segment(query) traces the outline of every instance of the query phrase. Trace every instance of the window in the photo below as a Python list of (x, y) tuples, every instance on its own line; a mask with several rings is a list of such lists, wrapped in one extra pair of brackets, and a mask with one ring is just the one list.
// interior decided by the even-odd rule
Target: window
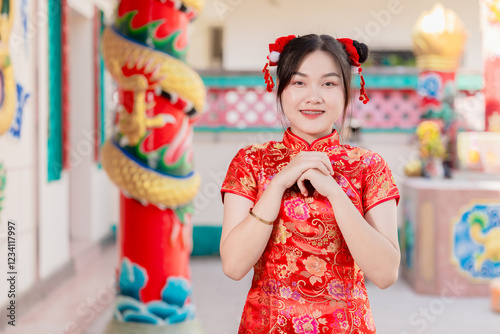
[(210, 40), (209, 38), (210, 44), (210, 67), (222, 67), (223, 61), (223, 27), (219, 26), (210, 28)]

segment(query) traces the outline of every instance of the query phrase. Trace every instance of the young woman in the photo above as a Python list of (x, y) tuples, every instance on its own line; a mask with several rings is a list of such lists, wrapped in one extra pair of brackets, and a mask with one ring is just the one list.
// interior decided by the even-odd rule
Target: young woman
[[(387, 288), (397, 280), (400, 255), (397, 234), (396, 209), (399, 193), (389, 168), (380, 155), (367, 150), (340, 144), (339, 135), (334, 129), (334, 123), (344, 120), (351, 93), (351, 66), (359, 66), (367, 57), (368, 50), (366, 45), (347, 39), (335, 39), (327, 35), (307, 35), (299, 37), (291, 36), (279, 38), (270, 48), (269, 65), (277, 65), (277, 98), (279, 105), (290, 124), (281, 142), (274, 141), (242, 148), (231, 162), (221, 191), (224, 203), (223, 227), (220, 247), (223, 269), (228, 277), (239, 281), (254, 267), (253, 282), (246, 301), (240, 326), (239, 333), (376, 333), (364, 282), (364, 274), (380, 288)], [(274, 86), (268, 71), (266, 77), (269, 90)], [(362, 88), (361, 98), (368, 99)]]

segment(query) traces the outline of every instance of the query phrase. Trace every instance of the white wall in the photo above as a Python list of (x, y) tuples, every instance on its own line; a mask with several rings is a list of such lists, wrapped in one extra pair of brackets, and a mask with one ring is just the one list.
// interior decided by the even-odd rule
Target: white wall
[[(397, 48), (412, 49), (411, 31), (420, 14), (431, 9), (436, 1), (430, 0), (339, 1), (313, 0), (307, 2), (296, 0), (207, 0), (204, 11), (194, 23), (191, 48), (188, 58), (189, 63), (196, 68), (203, 69), (208, 66), (206, 50), (208, 50), (206, 26), (219, 24), (224, 26), (224, 69), (229, 70), (260, 70), (265, 63), (269, 45), (276, 37), (291, 34), (324, 33), (331, 34), (336, 37), (351, 37), (366, 43), (371, 49), (380, 49)], [(441, 0), (444, 7), (454, 10), (462, 20), (468, 32), (468, 37), (462, 66), (466, 69), (481, 71), (481, 37), (479, 23), (479, 1), (465, 1)]]
[(71, 159), (72, 165), (70, 173), (71, 188), (70, 193), (70, 212), (71, 224), (70, 233), (72, 241), (79, 241), (96, 242), (110, 231), (109, 210), (113, 201), (118, 202), (118, 198), (109, 179), (103, 169), (100, 169), (94, 159), (94, 72), (93, 25), (92, 16), (83, 16), (79, 12), (72, 10), (70, 20), (71, 27), (70, 36), (70, 66), (71, 70), (70, 74), (71, 128)]
[[(217, 2), (217, 0), (205, 0), (205, 4), (202, 11), (197, 18), (193, 21), (189, 27), (189, 48), (186, 60), (190, 65), (198, 69), (206, 69), (211, 67), (209, 50), (211, 49), (210, 42), (210, 27), (216, 27), (225, 26), (224, 19), (225, 15), (220, 13), (218, 8), (218, 4), (224, 4), (224, 2)], [(231, 1), (238, 2), (233, 0), (228, 0)]]
[[(37, 50), (32, 54), (37, 63), (38, 76), (37, 85), (38, 129), (38, 191), (39, 214), (38, 218), (39, 230), (38, 250), (39, 256), (39, 279), (46, 279), (70, 260), (69, 243), (69, 178), (65, 171), (59, 181), (47, 182), (47, 153), (48, 105), (49, 101), (47, 56), (48, 52), (47, 25), (39, 25), (37, 32), (38, 43)], [(38, 0), (38, 9), (47, 8), (47, 0)]]

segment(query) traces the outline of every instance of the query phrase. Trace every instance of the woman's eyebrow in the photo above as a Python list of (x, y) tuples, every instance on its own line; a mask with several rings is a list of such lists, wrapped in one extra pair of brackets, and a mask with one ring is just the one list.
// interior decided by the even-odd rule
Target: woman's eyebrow
[[(329, 73), (322, 75), (322, 77), (335, 76), (340, 78), (340, 75), (338, 73), (332, 72), (330, 73)], [(291, 75), (296, 75), (306, 77), (308, 77), (308, 75), (300, 72), (295, 72)]]
[(325, 74), (321, 77), (335, 76), (340, 78), (340, 75), (339, 74), (335, 72), (333, 72)]

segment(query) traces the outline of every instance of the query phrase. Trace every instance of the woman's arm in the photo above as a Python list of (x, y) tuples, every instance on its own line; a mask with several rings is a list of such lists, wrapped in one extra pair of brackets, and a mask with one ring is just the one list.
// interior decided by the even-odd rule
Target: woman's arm
[(397, 220), (396, 203), (394, 199), (383, 202), (369, 210), (363, 217), (343, 190), (332, 177), (328, 177), (316, 170), (310, 169), (301, 176), (298, 181), (299, 188), (306, 195), (306, 190), (303, 183), (305, 179), (309, 180), (318, 192), (328, 198), (332, 206), (335, 218), (352, 256), (356, 263), (369, 279), (380, 288), (386, 288), (390, 286), (397, 280), (400, 260), (400, 254), (397, 231)]
[(225, 193), (224, 202), (224, 209), (223, 224), (220, 247), (223, 270), (226, 275), (232, 279), (239, 280), (243, 278), (250, 270), (258, 260), (262, 254), (267, 244), (273, 229), (273, 225), (267, 225), (257, 220), (248, 214), (249, 210), (253, 205), (253, 212), (259, 217), (265, 220), (274, 221), (278, 215), (283, 194), (284, 189), (276, 185), (271, 181), (259, 200), (254, 206), (252, 201), (244, 197), (230, 193)]
[(384, 289), (394, 284), (398, 277), (399, 266), (400, 262), (400, 254), (397, 231), (397, 223), (396, 202), (394, 199), (382, 203), (374, 207), (363, 216), (359, 212), (342, 189), (339, 189), (343, 192), (329, 197), (335, 216), (337, 222), (353, 258), (357, 264), (370, 280), (380, 288)]
[(255, 264), (263, 253), (272, 232), (273, 226), (264, 224), (248, 214), (249, 210), (253, 205), (253, 212), (259, 217), (268, 221), (274, 221), (278, 216), (284, 191), (293, 185), (305, 170), (313, 168), (320, 173), (331, 178), (333, 171), (331, 164), (326, 154), (318, 152), (301, 152), (287, 165), (273, 177), (254, 207), (252, 201), (244, 197), (230, 193), (225, 193), (223, 225), (220, 248), (223, 270), (227, 276), (235, 280), (239, 280), (245, 276)]

